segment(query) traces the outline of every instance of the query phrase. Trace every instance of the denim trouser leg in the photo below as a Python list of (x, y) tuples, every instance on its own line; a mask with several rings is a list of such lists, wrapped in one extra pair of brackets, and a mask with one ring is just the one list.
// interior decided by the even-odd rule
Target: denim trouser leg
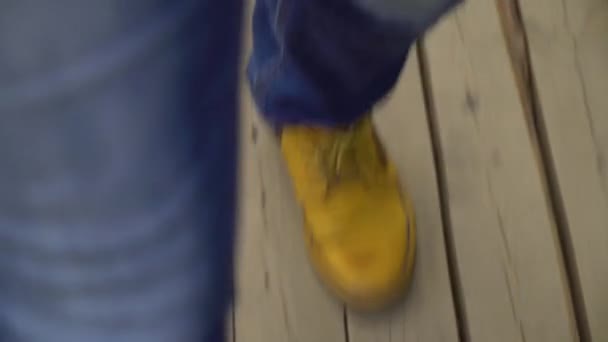
[(218, 342), (222, 339), (223, 319), (232, 289), (232, 260), (236, 150), (236, 100), (241, 0), (0, 0), (0, 342)]
[(272, 124), (301, 123), (328, 125), (342, 125), (350, 123), (366, 112), (393, 87), (398, 77), (410, 47), (420, 34), (459, 0), (257, 0), (254, 16), (254, 48), (248, 71), (254, 97), (261, 112)]

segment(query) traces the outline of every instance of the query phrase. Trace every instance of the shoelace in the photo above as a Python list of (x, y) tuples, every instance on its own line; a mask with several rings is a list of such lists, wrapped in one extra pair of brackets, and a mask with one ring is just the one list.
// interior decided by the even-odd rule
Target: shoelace
[(382, 157), (369, 146), (366, 146), (365, 130), (355, 126), (345, 131), (334, 133), (335, 135), (328, 144), (320, 146), (318, 150), (319, 162), (327, 180), (327, 187), (326, 192), (329, 193), (332, 187), (339, 183), (349, 181), (361, 181), (372, 187), (379, 179), (378, 175), (383, 165), (381, 161)]

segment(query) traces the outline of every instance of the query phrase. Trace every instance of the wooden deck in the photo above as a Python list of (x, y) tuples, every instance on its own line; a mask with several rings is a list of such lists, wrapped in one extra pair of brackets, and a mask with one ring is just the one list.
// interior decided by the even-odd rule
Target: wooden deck
[(416, 204), (419, 231), (417, 268), (409, 296), (396, 310), (378, 315), (360, 315), (345, 308), (322, 289), (308, 263), (302, 236), (302, 219), (274, 137), (255, 113), (248, 94), (244, 100), (242, 203), (238, 265), (237, 298), (229, 331), (236, 342), (438, 342), (442, 341), (515, 342), (608, 341), (608, 243), (608, 2), (604, 0), (507, 0), (470, 0), (457, 11), (443, 20), (418, 45), (389, 101), (377, 109), (375, 119), (389, 152), (395, 160)]

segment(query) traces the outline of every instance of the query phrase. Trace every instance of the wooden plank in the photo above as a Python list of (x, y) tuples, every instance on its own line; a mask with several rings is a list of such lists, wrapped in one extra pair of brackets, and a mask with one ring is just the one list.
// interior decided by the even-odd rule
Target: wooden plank
[(244, 105), (245, 111), (243, 120), (244, 130), (242, 137), (242, 176), (240, 241), (235, 312), (236, 341), (271, 342), (345, 341), (343, 307), (322, 289), (309, 264), (306, 254), (302, 226), (303, 219), (295, 201), (290, 182), (284, 169), (276, 137), (261, 121), (255, 112), (248, 94)]
[(578, 339), (554, 225), (548, 206), (543, 183), (530, 139), (494, 2), (485, 0), (469, 0), (463, 7), (437, 27), (426, 40), (429, 70), (448, 196), (449, 214), (467, 324), (467, 333), (471, 341), (572, 341)]
[(593, 341), (608, 341), (608, 327), (605, 323), (608, 316), (608, 269), (605, 264), (608, 259), (608, 142), (608, 3), (604, 0), (565, 0), (556, 3), (550, 0), (521, 0), (520, 5), (524, 24), (528, 38), (530, 55), (542, 116), (542, 120), (560, 191), (575, 260), (576, 271), (582, 290), (582, 298), (590, 335)]
[(413, 51), (404, 73), (389, 100), (375, 111), (375, 118), (378, 129), (388, 151), (400, 171), (402, 182), (408, 184), (408, 189), (416, 207), (418, 230), (417, 234), (418, 244), (416, 269), (408, 298), (397, 309), (388, 313), (372, 317), (349, 312), (349, 336), (351, 342), (378, 342), (441, 341), (452, 342), (458, 340), (458, 332), (447, 264), (433, 155), (422, 94), (416, 52)]

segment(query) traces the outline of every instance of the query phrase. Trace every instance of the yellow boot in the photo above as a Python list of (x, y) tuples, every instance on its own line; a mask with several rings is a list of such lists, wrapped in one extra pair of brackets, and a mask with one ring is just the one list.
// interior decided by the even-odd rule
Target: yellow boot
[(281, 132), (281, 146), (296, 192), (297, 199), (304, 208), (307, 243), (312, 262), (325, 284), (348, 305), (358, 310), (378, 310), (393, 303), (407, 289), (413, 269), (415, 254), (415, 225), (413, 209), (409, 197), (401, 192), (395, 167), (386, 157), (374, 130), (371, 120), (367, 117), (347, 129), (327, 128), (295, 125), (284, 127)]

